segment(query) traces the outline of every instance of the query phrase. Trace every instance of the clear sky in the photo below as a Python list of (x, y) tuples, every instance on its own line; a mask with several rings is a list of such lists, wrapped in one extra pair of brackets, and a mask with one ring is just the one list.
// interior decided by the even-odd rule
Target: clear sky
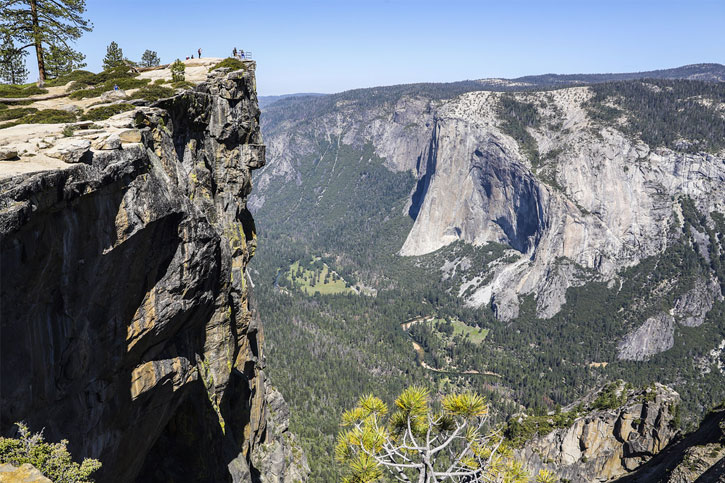
[(441, 82), (492, 77), (510, 77), (546, 73), (588, 73), (642, 71), (703, 62), (725, 63), (725, 0), (655, 1), (586, 0), (568, 1), (525, 0), (492, 1), (476, 0), (198, 0), (87, 0), (88, 14), (95, 27), (75, 45), (86, 54), (89, 70), (99, 70), (106, 46), (115, 39), (128, 58), (138, 60), (145, 49), (156, 50), (164, 63), (193, 54), (201, 46), (204, 56), (229, 56), (234, 46), (253, 52), (257, 64), (257, 83), (260, 96), (300, 92), (336, 92), (354, 88), (417, 82)]

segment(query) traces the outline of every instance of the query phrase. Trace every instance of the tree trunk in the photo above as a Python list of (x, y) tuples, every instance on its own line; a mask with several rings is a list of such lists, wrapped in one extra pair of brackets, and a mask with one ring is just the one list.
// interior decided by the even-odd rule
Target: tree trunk
[(42, 42), (37, 9), (37, 0), (30, 0), (32, 24), (33, 28), (33, 39), (36, 52), (39, 79), (38, 83), (41, 88), (45, 81), (45, 67), (44, 63)]

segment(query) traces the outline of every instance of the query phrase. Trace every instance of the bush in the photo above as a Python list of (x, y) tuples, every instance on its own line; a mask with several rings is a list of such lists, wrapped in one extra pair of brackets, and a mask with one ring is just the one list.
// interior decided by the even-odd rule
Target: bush
[(76, 118), (75, 114), (66, 111), (53, 109), (49, 109), (45, 110), (41, 110), (23, 117), (20, 121), (27, 124), (49, 124), (62, 123), (75, 122)]
[(184, 81), (185, 79), (185, 66), (178, 58), (170, 67), (173, 82)]
[(242, 70), (246, 71), (247, 69), (245, 63), (237, 59), (233, 58), (226, 58), (211, 68), (210, 71), (212, 71), (221, 68), (228, 68), (234, 71), (238, 70)]
[(120, 103), (91, 109), (86, 112), (82, 115), (81, 120), (85, 120), (98, 121), (107, 119), (114, 115), (124, 112), (132, 110), (136, 107), (132, 105), (124, 103)]
[(42, 431), (33, 435), (24, 423), (17, 423), (19, 430), (19, 439), (0, 437), (0, 463), (9, 463), (15, 466), (20, 466), (26, 463), (31, 464), (43, 474), (54, 482), (93, 483), (91, 475), (102, 466), (98, 460), (86, 458), (81, 464), (75, 463), (67, 449), (67, 441), (63, 440), (59, 443), (51, 443), (44, 441)]
[(37, 112), (38, 110), (34, 108), (16, 108), (14, 109), (7, 109), (0, 111), (0, 121), (4, 121), (16, 119), (19, 119), (30, 114)]
[(107, 90), (102, 87), (95, 87), (97, 88), (84, 89), (73, 91), (69, 96), (70, 99), (74, 99), (78, 100), (86, 98), (99, 97)]
[(178, 89), (186, 89), (193, 88), (194, 84), (190, 82), (186, 81), (176, 81), (171, 83), (171, 87)]
[(69, 89), (74, 91), (68, 96), (72, 99), (79, 99), (95, 97), (99, 97), (105, 92), (112, 90), (117, 86), (121, 89), (125, 90), (143, 87), (150, 83), (150, 79), (138, 79), (131, 77), (121, 77), (117, 78), (111, 78), (106, 80), (101, 84), (88, 89), (74, 90), (78, 87), (76, 83), (72, 84)]
[(47, 89), (43, 89), (34, 84), (28, 85), (0, 85), (0, 98), (15, 98), (28, 97), (34, 95), (44, 94), (48, 92)]
[(131, 96), (131, 99), (144, 99), (148, 101), (155, 101), (159, 99), (171, 97), (175, 95), (176, 91), (172, 88), (155, 85), (150, 85), (152, 86), (147, 86), (140, 89)]

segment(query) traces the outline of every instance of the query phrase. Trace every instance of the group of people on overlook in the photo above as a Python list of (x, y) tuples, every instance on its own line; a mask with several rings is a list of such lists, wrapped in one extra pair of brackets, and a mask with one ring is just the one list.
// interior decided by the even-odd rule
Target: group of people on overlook
[[(247, 53), (245, 54), (244, 50), (235, 48), (234, 46), (232, 53), (232, 57), (237, 59), (240, 60), (244, 60), (250, 55)], [(198, 54), (198, 59), (202, 59), (202, 50), (200, 47), (197, 52)], [(190, 56), (186, 56), (186, 60), (194, 59), (194, 55), (193, 54)]]

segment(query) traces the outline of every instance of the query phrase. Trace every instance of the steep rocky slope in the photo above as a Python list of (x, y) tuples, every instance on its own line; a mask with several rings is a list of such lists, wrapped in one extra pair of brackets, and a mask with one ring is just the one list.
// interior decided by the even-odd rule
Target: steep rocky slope
[[(35, 150), (18, 149), (22, 159), (1, 163), (12, 173), (12, 163), (32, 165), (28, 173), (0, 179), (1, 291), (2, 366), (0, 430), (5, 434), (16, 420), (25, 420), (34, 431), (44, 428), (47, 439), (67, 438), (73, 455), (98, 458), (104, 463), (98, 481), (244, 481), (289, 482), (306, 480), (306, 462), (287, 430), (284, 401), (269, 385), (264, 373), (263, 332), (258, 315), (250, 304), (248, 264), (256, 246), (254, 221), (245, 206), (251, 189), (251, 171), (265, 164), (265, 151), (259, 129), (253, 62), (243, 71), (216, 70), (192, 90), (98, 123), (99, 130), (79, 131), (69, 140), (60, 137), (61, 126), (38, 127), (39, 135), (24, 136)], [(6, 141), (18, 127), (0, 132)]]
[(656, 483), (713, 483), (725, 481), (725, 408), (721, 405), (709, 412), (696, 431), (682, 437), (672, 443), (659, 454), (634, 472), (616, 481), (623, 483), (643, 483), (647, 482)]
[[(620, 381), (615, 387), (606, 388), (574, 405), (563, 409), (562, 413), (575, 412), (571, 424), (544, 434), (535, 436), (515, 452), (517, 458), (524, 462), (533, 475), (542, 469), (552, 471), (563, 480), (582, 482), (608, 481), (635, 470), (661, 451), (677, 436), (676, 419), (680, 398), (678, 394), (665, 386), (658, 385), (642, 390), (633, 390)], [(553, 424), (558, 415), (552, 415), (550, 420)]]

